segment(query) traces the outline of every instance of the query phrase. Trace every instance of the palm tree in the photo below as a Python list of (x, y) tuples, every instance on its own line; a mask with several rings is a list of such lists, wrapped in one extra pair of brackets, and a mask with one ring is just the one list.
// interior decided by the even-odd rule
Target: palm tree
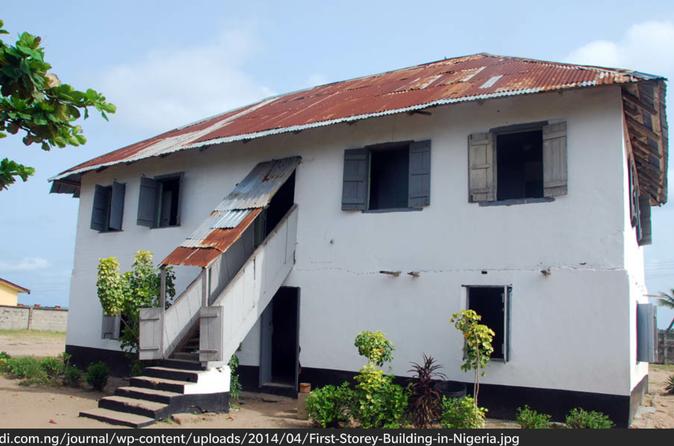
[[(663, 293), (665, 292), (660, 293), (660, 297), (658, 303), (661, 306), (669, 308), (674, 310), (674, 289), (672, 289), (671, 294)], [(674, 317), (666, 330), (666, 333), (670, 331), (674, 325)]]

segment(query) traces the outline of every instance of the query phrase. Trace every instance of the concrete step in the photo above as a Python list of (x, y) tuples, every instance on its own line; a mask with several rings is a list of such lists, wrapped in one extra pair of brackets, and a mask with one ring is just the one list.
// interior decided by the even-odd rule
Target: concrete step
[(173, 368), (162, 366), (152, 366), (144, 368), (143, 375), (146, 376), (161, 378), (174, 380), (192, 382), (198, 382), (199, 371)]
[(107, 396), (99, 400), (99, 408), (108, 409), (121, 412), (134, 414), (147, 417), (154, 419), (161, 419), (168, 416), (168, 404), (121, 396)]
[(191, 352), (176, 352), (171, 355), (171, 359), (190, 361), (198, 362), (199, 360), (199, 356), (197, 352), (189, 353)]
[(167, 379), (155, 377), (143, 376), (132, 377), (129, 384), (133, 387), (137, 387), (162, 390), (184, 394), (185, 386), (190, 383), (185, 381)]
[(145, 400), (168, 404), (170, 403), (172, 398), (181, 395), (180, 393), (154, 389), (129, 386), (124, 386), (116, 388), (115, 395), (120, 396)]
[(187, 370), (195, 370), (200, 371), (205, 369), (200, 362), (191, 360), (179, 359), (166, 359), (161, 361), (156, 365), (171, 368)]
[(100, 407), (84, 411), (81, 411), (79, 415), (82, 417), (90, 418), (111, 424), (127, 426), (137, 428), (148, 426), (155, 423), (155, 419), (149, 417), (128, 413), (120, 412)]

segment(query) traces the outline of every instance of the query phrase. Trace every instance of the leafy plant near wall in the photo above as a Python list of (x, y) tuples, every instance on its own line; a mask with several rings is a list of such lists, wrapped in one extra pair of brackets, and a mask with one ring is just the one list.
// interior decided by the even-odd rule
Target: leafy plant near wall
[(408, 406), (408, 392), (401, 386), (393, 382), (394, 377), (386, 374), (379, 367), (392, 360), (393, 345), (381, 331), (363, 331), (357, 335), (354, 344), (358, 349), (360, 355), (366, 357), (368, 362), (359, 372), (355, 379), (355, 400), (353, 410), (353, 414), (363, 428), (398, 428), (403, 424), (404, 414)]
[(394, 350), (394, 347), (381, 331), (362, 331), (356, 336), (354, 344), (357, 348), (360, 355), (366, 357), (369, 362), (381, 368), (385, 362), (390, 362), (392, 359), (392, 354)]
[(579, 429), (607, 429), (612, 428), (614, 424), (609, 417), (602, 413), (597, 411), (587, 411), (581, 408), (575, 408), (570, 411), (565, 420), (567, 427)]
[(92, 386), (95, 390), (102, 391), (107, 383), (109, 375), (109, 369), (107, 365), (102, 361), (98, 361), (89, 365), (86, 372), (86, 380), (88, 384)]
[(471, 396), (466, 396), (461, 398), (457, 398), (443, 397), (442, 404), (443, 411), (440, 425), (447, 429), (473, 429), (480, 428), (484, 426), (487, 409), (478, 407), (476, 401)]
[(447, 380), (446, 376), (440, 372), (441, 366), (435, 363), (434, 358), (424, 354), (422, 364), (412, 363), (412, 367), (408, 372), (412, 372), (415, 381), (409, 385), (410, 399), (409, 411), (411, 420), (415, 428), (428, 428), (439, 419), (442, 411), (442, 396), (437, 384), (436, 380)]
[(309, 394), (306, 401), (307, 413), (312, 420), (323, 428), (330, 427), (339, 427), (339, 423), (348, 422), (355, 396), (353, 391), (347, 382), (343, 382), (340, 386), (328, 385), (316, 389)]
[[(120, 273), (119, 262), (116, 257), (103, 258), (99, 260), (97, 283), (97, 294), (105, 315), (111, 316), (121, 316), (122, 326), (120, 337), (120, 343), (123, 350), (134, 355), (138, 352), (139, 326), (139, 316), (140, 308), (149, 307), (155, 307), (159, 305), (160, 282), (160, 270), (153, 265), (152, 253), (145, 250), (139, 250), (135, 255), (131, 271)], [(171, 267), (166, 267), (166, 291), (167, 301), (175, 297), (175, 275)]]
[(488, 326), (479, 323), (482, 317), (473, 310), (463, 310), (452, 315), (450, 322), (453, 323), (456, 329), (462, 332), (464, 340), (464, 360), (461, 366), (461, 370), (466, 371), (474, 370), (474, 383), (473, 400), (477, 408), (478, 402), (480, 376), (484, 376), (484, 369), (487, 365), (493, 351), (492, 341), (495, 334)]
[(234, 353), (227, 364), (230, 368), (230, 407), (238, 407), (239, 400), (242, 387), (240, 382), (238, 373), (239, 361), (238, 357)]
[(526, 405), (517, 409), (517, 416), (516, 420), (522, 429), (547, 429), (552, 425), (550, 424), (551, 416), (532, 409)]

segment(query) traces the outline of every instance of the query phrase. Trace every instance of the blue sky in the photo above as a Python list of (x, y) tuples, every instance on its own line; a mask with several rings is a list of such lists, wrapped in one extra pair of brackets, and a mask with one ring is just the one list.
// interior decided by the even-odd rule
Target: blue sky
[[(79, 162), (163, 131), (270, 95), (453, 56), (481, 52), (631, 68), (674, 78), (674, 2), (611, 2), (566, 1), (549, 4), (538, 1), (481, 2), (313, 1), (260, 2), (182, 1), (49, 2), (29, 0), (4, 0), (0, 16), (13, 37), (22, 30), (43, 36), (48, 60), (61, 80), (80, 88), (92, 87), (101, 90), (120, 109), (108, 123), (94, 117), (82, 123), (89, 140), (87, 146), (43, 152), (37, 147), (24, 148), (18, 138), (0, 140), (0, 154), (37, 168), (37, 173), (29, 182), (16, 185), (0, 193), (0, 276), (32, 289), (32, 295), (22, 297), (21, 302), (67, 305), (78, 201), (65, 195), (48, 195), (47, 178)], [(674, 289), (674, 207), (670, 204), (653, 210), (654, 244), (646, 249), (647, 281), (651, 293)], [(660, 311), (660, 325), (666, 325), (674, 314)], [(668, 102), (670, 115), (674, 115), (671, 96)], [(674, 183), (670, 162), (670, 185)]]

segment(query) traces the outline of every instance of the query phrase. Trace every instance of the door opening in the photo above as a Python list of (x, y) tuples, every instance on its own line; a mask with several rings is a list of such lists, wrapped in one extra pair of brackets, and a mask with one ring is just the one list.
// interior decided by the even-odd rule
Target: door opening
[(299, 365), (299, 288), (281, 286), (261, 316), (260, 380), (260, 387), (266, 386), (289, 387), (294, 393), (297, 388)]

